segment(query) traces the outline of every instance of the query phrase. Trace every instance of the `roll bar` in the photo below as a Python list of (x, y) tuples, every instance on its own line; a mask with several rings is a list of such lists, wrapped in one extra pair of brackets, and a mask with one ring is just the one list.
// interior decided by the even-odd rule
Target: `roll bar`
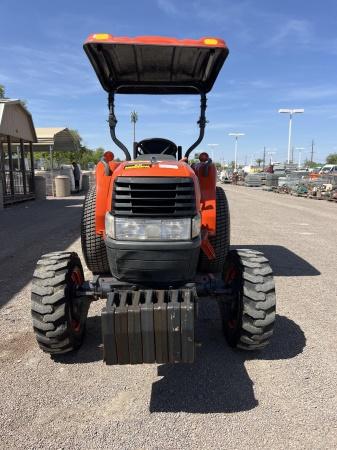
[[(126, 160), (131, 160), (131, 156), (126, 146), (117, 138), (116, 133), (117, 117), (116, 119), (114, 108), (114, 102), (115, 92), (109, 92), (108, 100), (109, 112), (109, 116), (108, 121), (110, 130), (110, 134), (113, 141), (123, 152), (125, 154)], [(200, 115), (199, 119), (197, 123), (199, 126), (199, 136), (197, 140), (186, 150), (184, 157), (188, 158), (191, 152), (200, 144), (203, 139), (207, 122), (205, 113), (207, 106), (207, 98), (205, 92), (200, 92)]]
[(127, 148), (117, 137), (115, 131), (117, 123), (118, 122), (114, 111), (114, 92), (110, 92), (108, 97), (109, 115), (108, 121), (110, 130), (110, 134), (113, 141), (123, 152), (125, 154), (126, 160), (131, 160), (131, 156)]
[(206, 125), (207, 122), (205, 112), (206, 112), (207, 104), (207, 98), (205, 93), (200, 93), (200, 117), (197, 123), (199, 126), (200, 131), (199, 132), (199, 136), (197, 140), (189, 147), (184, 156), (188, 158), (188, 157), (192, 151), (193, 150), (200, 144), (203, 139)]

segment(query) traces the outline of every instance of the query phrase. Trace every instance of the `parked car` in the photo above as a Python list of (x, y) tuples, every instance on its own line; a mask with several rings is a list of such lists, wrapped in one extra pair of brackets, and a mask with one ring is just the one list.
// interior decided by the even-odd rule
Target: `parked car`
[(331, 164), (325, 164), (320, 171), (320, 174), (337, 174), (337, 165)]

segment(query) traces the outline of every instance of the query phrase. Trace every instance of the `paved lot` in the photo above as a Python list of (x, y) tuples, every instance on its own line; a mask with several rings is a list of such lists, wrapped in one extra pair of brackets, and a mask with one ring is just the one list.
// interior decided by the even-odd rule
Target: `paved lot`
[(0, 447), (6, 449), (60, 448), (71, 449), (182, 449), (186, 448), (229, 449), (280, 448), (330, 449), (337, 447), (337, 348), (336, 344), (337, 278), (337, 204), (278, 195), (250, 188), (229, 185), (226, 189), (232, 213), (232, 245), (262, 249), (271, 260), (275, 272), (278, 301), (278, 314), (276, 330), (272, 344), (258, 355), (234, 352), (227, 347), (223, 339), (216, 309), (210, 301), (201, 303), (199, 330), (203, 343), (194, 366), (147, 365), (141, 366), (105, 367), (101, 361), (99, 312), (103, 303), (94, 304), (90, 311), (87, 337), (81, 350), (57, 363), (38, 350), (30, 325), (29, 298), (29, 281), (39, 254), (54, 250), (70, 248), (80, 251), (79, 228), (82, 197), (26, 204), (0, 212), (0, 424)]

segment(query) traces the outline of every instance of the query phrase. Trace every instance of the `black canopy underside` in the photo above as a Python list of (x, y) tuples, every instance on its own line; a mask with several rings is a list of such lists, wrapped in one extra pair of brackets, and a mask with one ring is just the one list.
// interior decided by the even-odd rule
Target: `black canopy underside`
[(128, 94), (191, 94), (206, 93), (211, 90), (216, 79), (228, 54), (228, 48), (216, 48), (189, 46), (127, 44), (111, 43), (98, 43), (88, 42), (83, 46), (105, 91)]

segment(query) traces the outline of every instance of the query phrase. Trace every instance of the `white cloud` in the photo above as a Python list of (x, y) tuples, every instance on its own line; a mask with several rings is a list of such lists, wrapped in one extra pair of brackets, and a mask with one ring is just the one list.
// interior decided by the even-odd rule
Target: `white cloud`
[(178, 10), (175, 5), (171, 0), (157, 0), (157, 4), (160, 10), (161, 9), (165, 14), (172, 15), (176, 15), (178, 12)]
[(47, 51), (37, 48), (20, 45), (11, 45), (7, 46), (0, 46), (0, 50), (4, 58), (9, 57), (15, 67), (15, 77), (12, 76), (13, 70), (9, 64), (5, 72), (0, 74), (0, 78), (9, 88), (13, 85), (20, 87), (22, 91), (27, 91), (33, 97), (57, 97), (66, 96), (71, 98), (75, 98), (84, 95), (97, 93), (101, 90), (99, 83), (93, 75), (84, 55), (81, 53), (75, 53), (54, 49)]
[(325, 85), (316, 85), (318, 86), (301, 87), (297, 87), (292, 89), (286, 93), (286, 99), (291, 100), (298, 100), (307, 101), (328, 98), (337, 97), (337, 87), (333, 86)]
[(199, 98), (195, 100), (194, 101), (189, 98), (184, 98), (186, 99), (180, 98), (169, 97), (162, 99), (162, 103), (171, 107), (176, 108), (177, 108), (184, 111), (198, 108), (199, 106)]
[(285, 21), (280, 20), (278, 29), (274, 35), (272, 35), (264, 45), (267, 47), (281, 46), (291, 39), (292, 43), (299, 44), (305, 46), (311, 43), (312, 37), (311, 24), (306, 20), (293, 19), (289, 19)]

